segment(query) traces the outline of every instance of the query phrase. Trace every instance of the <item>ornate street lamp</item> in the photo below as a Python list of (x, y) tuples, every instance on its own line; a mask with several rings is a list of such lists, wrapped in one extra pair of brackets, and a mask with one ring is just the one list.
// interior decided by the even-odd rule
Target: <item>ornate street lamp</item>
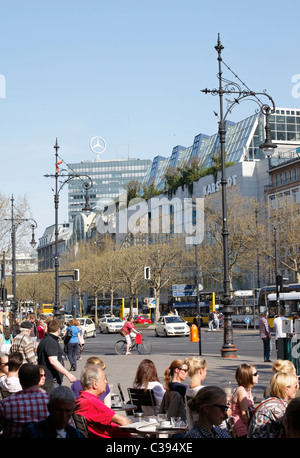
[(32, 232), (32, 237), (30, 243), (33, 248), (36, 246), (35, 235), (34, 237), (34, 232), (37, 227), (37, 224), (35, 220), (30, 218), (21, 218), (15, 217), (14, 208), (14, 198), (12, 194), (11, 201), (11, 218), (5, 218), (6, 221), (11, 221), (11, 231), (12, 253), (12, 293), (13, 297), (11, 310), (14, 318), (16, 314), (18, 306), (16, 288), (16, 233), (17, 227), (21, 224), (25, 222), (29, 222), (31, 226)]
[[(58, 222), (59, 194), (64, 185), (74, 179), (79, 179), (83, 182), (83, 186), (85, 193), (85, 205), (82, 211), (87, 212), (93, 211), (89, 203), (88, 191), (93, 185), (92, 179), (88, 175), (84, 174), (72, 173), (60, 173), (59, 166), (61, 164), (64, 162), (58, 155), (58, 150), (59, 148), (57, 138), (56, 143), (54, 147), (55, 151), (55, 165), (56, 169), (55, 174), (43, 175), (46, 177), (50, 177), (55, 178), (55, 193), (54, 197), (55, 211), (55, 259), (54, 263), (55, 273), (55, 284), (54, 313), (54, 317), (60, 318), (61, 314), (60, 312), (59, 293), (59, 264), (58, 241), (59, 231)], [(66, 172), (64, 169), (60, 172)], [(64, 180), (59, 182), (61, 178)]]
[[(261, 111), (264, 115), (266, 120), (265, 125), (265, 133), (266, 135), (264, 143), (260, 146), (266, 155), (270, 157), (277, 145), (274, 145), (271, 140), (269, 121), (269, 116), (275, 112), (275, 105), (273, 99), (265, 92), (253, 92), (239, 79), (223, 61), (221, 55), (224, 48), (220, 40), (220, 35), (218, 35), (218, 40), (215, 48), (218, 54), (218, 70), (219, 88), (211, 90), (207, 89), (202, 90), (205, 94), (209, 93), (219, 96), (220, 111), (219, 122), (219, 135), (221, 159), (221, 175), (222, 197), (222, 212), (223, 224), (222, 228), (223, 246), (223, 299), (222, 299), (224, 319), (224, 334), (223, 345), (221, 349), (221, 356), (228, 358), (235, 358), (237, 350), (233, 342), (232, 313), (233, 313), (232, 304), (233, 300), (230, 293), (229, 270), (228, 237), (229, 233), (227, 223), (227, 203), (226, 190), (227, 182), (226, 178), (225, 155), (226, 118), (235, 106), (245, 99), (249, 97), (258, 104)], [(222, 76), (222, 63), (227, 67), (247, 90), (242, 90), (241, 86), (236, 82), (229, 81)], [(225, 99), (228, 103), (225, 116), (223, 112), (223, 96), (228, 94), (234, 96), (233, 100)], [(260, 96), (268, 97), (271, 106), (265, 104), (260, 100)], [(223, 88), (223, 82), (226, 84)]]

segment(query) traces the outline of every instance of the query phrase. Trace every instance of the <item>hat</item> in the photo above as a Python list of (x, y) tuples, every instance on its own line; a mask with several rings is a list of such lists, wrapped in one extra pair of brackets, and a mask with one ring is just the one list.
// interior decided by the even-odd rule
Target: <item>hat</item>
[(20, 326), (21, 328), (30, 329), (32, 328), (32, 323), (29, 321), (26, 321), (22, 322)]

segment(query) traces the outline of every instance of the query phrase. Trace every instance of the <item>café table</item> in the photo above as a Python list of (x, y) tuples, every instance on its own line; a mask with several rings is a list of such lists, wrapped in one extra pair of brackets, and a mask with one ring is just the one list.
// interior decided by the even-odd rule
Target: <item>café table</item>
[(114, 404), (112, 402), (111, 406), (111, 409), (115, 411), (128, 411), (137, 409), (137, 406), (133, 404), (122, 403), (120, 404)]
[(125, 426), (121, 426), (121, 428), (130, 433), (145, 437), (150, 437), (165, 438), (175, 434), (184, 434), (188, 430), (187, 426), (177, 427), (172, 427), (168, 421), (166, 426), (160, 426), (158, 422), (156, 417), (153, 416), (149, 421), (143, 420), (142, 421), (130, 416), (129, 418), (132, 420), (132, 424)]

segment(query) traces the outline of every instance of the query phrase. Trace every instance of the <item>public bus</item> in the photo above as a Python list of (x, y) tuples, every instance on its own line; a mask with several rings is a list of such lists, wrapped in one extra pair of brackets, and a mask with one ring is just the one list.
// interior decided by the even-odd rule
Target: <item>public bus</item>
[[(290, 284), (284, 284), (283, 289), (284, 291), (279, 293), (279, 308), (283, 307), (285, 310), (285, 316), (288, 318), (292, 318), (296, 316), (300, 317), (300, 284), (294, 283)], [(278, 310), (276, 292), (276, 285), (269, 285), (261, 288), (258, 301), (259, 310), (262, 311), (267, 308), (269, 316), (268, 321), (271, 327), (273, 327), (273, 321), (275, 316), (278, 315)]]
[(232, 319), (232, 326), (257, 327), (258, 325), (258, 317), (259, 313), (258, 304), (258, 300), (253, 290), (238, 290), (233, 293), (234, 299), (232, 306), (233, 310)]
[[(196, 297), (192, 298), (195, 300), (188, 299), (187, 297), (181, 297), (179, 301), (172, 300), (172, 308), (177, 310), (179, 315), (186, 321), (191, 324), (196, 323), (197, 318), (198, 314), (198, 306)], [(216, 303), (216, 292), (204, 292), (202, 291), (199, 295), (199, 303), (201, 322), (201, 326), (208, 326), (209, 318), (209, 313), (212, 311), (218, 311), (219, 306)]]

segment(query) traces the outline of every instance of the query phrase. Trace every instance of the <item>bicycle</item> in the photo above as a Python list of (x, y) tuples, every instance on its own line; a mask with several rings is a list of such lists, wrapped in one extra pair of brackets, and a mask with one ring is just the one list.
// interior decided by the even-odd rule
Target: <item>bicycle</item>
[[(135, 351), (136, 351), (140, 354), (150, 354), (152, 349), (152, 345), (149, 341), (142, 339), (142, 343), (136, 343), (135, 339), (134, 341), (131, 345), (130, 350), (130, 352)], [(127, 345), (125, 338), (121, 340), (117, 341), (114, 346), (114, 349), (117, 355), (126, 355)]]

